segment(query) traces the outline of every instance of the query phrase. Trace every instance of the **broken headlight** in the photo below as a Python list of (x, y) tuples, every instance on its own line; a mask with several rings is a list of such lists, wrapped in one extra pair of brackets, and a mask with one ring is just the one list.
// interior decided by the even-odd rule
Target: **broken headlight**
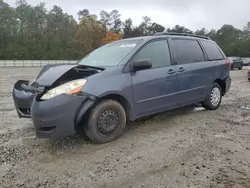
[(46, 92), (41, 98), (43, 100), (49, 99), (61, 94), (65, 93), (66, 94), (74, 94), (80, 92), (80, 91), (83, 87), (87, 81), (86, 79), (77, 79), (63, 84), (52, 89)]

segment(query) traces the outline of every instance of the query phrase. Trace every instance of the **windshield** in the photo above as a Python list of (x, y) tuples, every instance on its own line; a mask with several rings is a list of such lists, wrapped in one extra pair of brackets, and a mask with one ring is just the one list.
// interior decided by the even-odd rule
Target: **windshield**
[(79, 61), (79, 64), (82, 65), (87, 65), (91, 66), (104, 67), (115, 66), (119, 64), (141, 41), (142, 40), (129, 40), (127, 41), (120, 41), (107, 44), (99, 48), (98, 48), (89, 54)]

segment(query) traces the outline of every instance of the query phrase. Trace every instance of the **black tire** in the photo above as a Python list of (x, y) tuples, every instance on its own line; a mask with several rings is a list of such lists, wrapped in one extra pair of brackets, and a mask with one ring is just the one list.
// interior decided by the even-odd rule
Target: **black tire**
[[(122, 105), (118, 102), (114, 100), (103, 100), (92, 109), (88, 117), (87, 124), (84, 129), (86, 136), (95, 143), (100, 144), (111, 142), (115, 140), (119, 137), (120, 137), (126, 127), (126, 113)], [(112, 129), (111, 128), (113, 129), (108, 131), (108, 129)], [(112, 122), (113, 124), (110, 123)]]
[[(212, 84), (210, 88), (207, 96), (204, 102), (202, 102), (202, 105), (205, 109), (210, 110), (214, 110), (218, 109), (221, 103), (222, 95), (222, 91), (221, 86), (217, 83), (216, 82)], [(219, 98), (217, 102), (215, 103), (217, 104), (213, 104), (212, 101), (212, 92), (217, 92), (215, 88), (217, 88), (219, 91)]]
[(248, 79), (249, 81), (250, 83), (250, 79)]
[(239, 70), (242, 70), (243, 66), (241, 66), (240, 65)]

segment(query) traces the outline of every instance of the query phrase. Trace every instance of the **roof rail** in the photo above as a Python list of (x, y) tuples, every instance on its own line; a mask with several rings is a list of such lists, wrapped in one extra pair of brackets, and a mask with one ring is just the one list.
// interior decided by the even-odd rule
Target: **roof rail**
[(207, 36), (197, 35), (185, 33), (181, 33), (169, 32), (157, 32), (152, 36), (157, 36), (168, 35), (183, 36), (188, 36), (200, 38), (211, 40), (211, 38)]

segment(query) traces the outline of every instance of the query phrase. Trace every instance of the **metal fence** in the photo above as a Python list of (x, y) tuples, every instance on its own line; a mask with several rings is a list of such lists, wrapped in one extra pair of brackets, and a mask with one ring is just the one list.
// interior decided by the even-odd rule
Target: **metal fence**
[(41, 67), (48, 64), (64, 64), (73, 63), (71, 64), (78, 62), (75, 60), (0, 60), (0, 67)]

